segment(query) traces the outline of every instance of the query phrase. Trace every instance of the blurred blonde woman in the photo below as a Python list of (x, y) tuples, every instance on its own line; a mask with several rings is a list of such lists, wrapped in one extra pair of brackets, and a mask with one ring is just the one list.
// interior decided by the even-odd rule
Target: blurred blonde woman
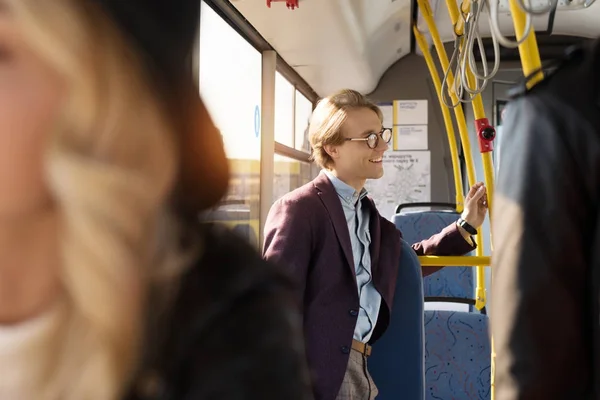
[(191, 53), (199, 19), (200, 0), (0, 0), (0, 399), (34, 399), (306, 399), (310, 389), (304, 367), (304, 353), (287, 278), (279, 276), (255, 251), (226, 231), (194, 222), (199, 212), (215, 204), (226, 190), (228, 171), (221, 139), (200, 101), (192, 80)]

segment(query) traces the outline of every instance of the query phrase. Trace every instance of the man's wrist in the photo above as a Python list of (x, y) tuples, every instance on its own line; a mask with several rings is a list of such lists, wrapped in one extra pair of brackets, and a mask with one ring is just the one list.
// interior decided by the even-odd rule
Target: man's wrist
[(461, 216), (457, 221), (457, 226), (471, 235), (475, 235), (477, 234), (477, 230), (468, 222)]

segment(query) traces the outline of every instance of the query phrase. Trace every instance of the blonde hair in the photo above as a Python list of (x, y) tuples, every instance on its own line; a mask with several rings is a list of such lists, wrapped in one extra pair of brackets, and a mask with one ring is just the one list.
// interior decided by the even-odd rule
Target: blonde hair
[(158, 238), (159, 227), (164, 222), (171, 223), (175, 220), (167, 214), (165, 204), (174, 184), (178, 166), (176, 142), (166, 112), (151, 89), (139, 59), (120, 32), (92, 1), (70, 0), (35, 1), (31, 0), (9, 0), (10, 9), (29, 44), (59, 73), (66, 83), (67, 96), (58, 124), (51, 134), (46, 155), (47, 181), (61, 216), (62, 277), (67, 299), (67, 316), (60, 336), (55, 339), (52, 364), (48, 366), (38, 399), (116, 399), (122, 396), (139, 364), (147, 293), (150, 280), (159, 275), (175, 276), (187, 260), (177, 246), (177, 234)]
[(309, 125), (309, 139), (312, 150), (311, 158), (322, 168), (329, 168), (333, 161), (326, 151), (324, 147), (328, 145), (340, 145), (344, 142), (344, 138), (341, 129), (346, 119), (348, 110), (359, 108), (366, 108), (370, 109), (376, 113), (382, 122), (383, 118), (380, 108), (365, 96), (355, 90), (347, 89), (343, 89), (319, 101), (312, 114)]

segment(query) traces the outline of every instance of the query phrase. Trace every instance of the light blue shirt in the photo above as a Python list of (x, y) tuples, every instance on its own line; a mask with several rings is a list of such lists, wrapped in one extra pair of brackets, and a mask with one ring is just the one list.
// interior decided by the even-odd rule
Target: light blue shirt
[(381, 296), (374, 286), (371, 273), (371, 260), (369, 251), (371, 242), (369, 227), (370, 216), (368, 208), (362, 206), (362, 199), (368, 194), (364, 187), (359, 194), (354, 188), (340, 180), (327, 170), (323, 170), (333, 185), (340, 199), (348, 227), (350, 236), (360, 307), (353, 337), (354, 339), (365, 343), (369, 341), (376, 324), (381, 304)]

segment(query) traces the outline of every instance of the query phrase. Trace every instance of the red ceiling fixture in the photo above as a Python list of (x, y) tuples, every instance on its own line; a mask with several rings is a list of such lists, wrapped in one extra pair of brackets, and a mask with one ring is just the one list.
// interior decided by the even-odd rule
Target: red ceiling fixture
[(299, 6), (298, 4), (299, 0), (266, 0), (267, 5), (270, 9), (271, 7), (271, 3), (274, 2), (281, 2), (285, 1), (287, 8), (293, 10), (296, 8), (300, 7)]

